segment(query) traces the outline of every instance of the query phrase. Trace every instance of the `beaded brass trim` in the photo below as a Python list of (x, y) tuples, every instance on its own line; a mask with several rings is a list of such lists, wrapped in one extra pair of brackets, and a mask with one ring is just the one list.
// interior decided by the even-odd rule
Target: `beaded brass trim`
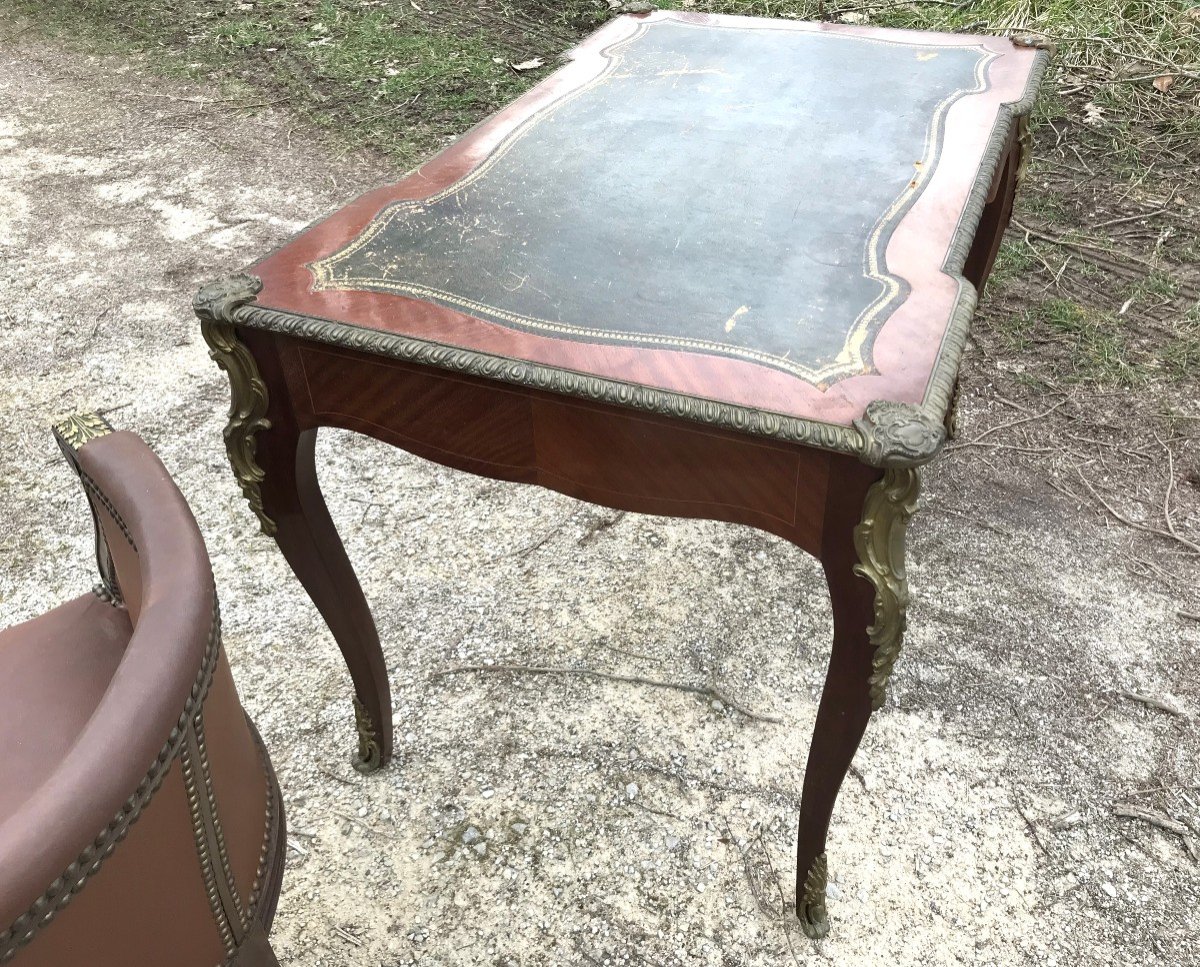
[(220, 621), (217, 603), (214, 597), (212, 622), (205, 656), (182, 713), (158, 756), (134, 792), (109, 823), (35, 902), (0, 935), (0, 964), (9, 963), (39, 930), (44, 929), (86, 884), (125, 837), (159, 787), (184, 744), (190, 721), (196, 709), (202, 705), (208, 693), (220, 646)]
[(811, 939), (821, 939), (828, 934), (830, 927), (826, 905), (827, 873), (827, 855), (823, 853), (816, 857), (805, 878), (797, 904), (797, 913), (803, 932)]
[(245, 498), (258, 518), (263, 534), (274, 536), (277, 524), (264, 512), (260, 486), (265, 474), (256, 460), (256, 435), (262, 430), (270, 428), (271, 424), (265, 415), (268, 407), (268, 391), (252, 355), (239, 338), (230, 320), (234, 309), (252, 300), (261, 288), (261, 280), (241, 275), (203, 287), (194, 300), (194, 309), (200, 319), (203, 337), (210, 348), (210, 356), (227, 374), (230, 380), (231, 402), (224, 438), (231, 465)]
[(854, 530), (854, 542), (860, 561), (853, 569), (856, 574), (869, 580), (875, 589), (874, 622), (868, 629), (869, 640), (875, 649), (869, 683), (872, 710), (882, 708), (886, 694), (886, 687), (902, 645), (909, 593), (905, 567), (905, 542), (908, 522), (917, 508), (920, 481), (914, 468), (886, 469), (882, 478), (869, 489), (865, 500), (862, 521)]
[(214, 849), (210, 839), (212, 820), (201, 795), (202, 779), (198, 774), (200, 758), (194, 720), (189, 723), (185, 745), (180, 755), (180, 760), (196, 846), (206, 895), (227, 956), (231, 956), (236, 950), (241, 938), (240, 923), (235, 935), (235, 922), (229, 915), (229, 908), (222, 889), (223, 879), (218, 875), (213, 858)]
[(366, 774), (379, 770), (381, 764), (381, 747), (374, 724), (371, 717), (363, 703), (355, 696), (353, 700), (358, 738), (358, 750), (354, 765), (355, 769), (361, 773)]
[(272, 859), (272, 842), (276, 834), (281, 832), (282, 805), (278, 793), (268, 762), (268, 754), (264, 744), (247, 716), (247, 723), (259, 755), (266, 786), (266, 797), (264, 835), (247, 910), (250, 921), (259, 917), (259, 912), (270, 864)]

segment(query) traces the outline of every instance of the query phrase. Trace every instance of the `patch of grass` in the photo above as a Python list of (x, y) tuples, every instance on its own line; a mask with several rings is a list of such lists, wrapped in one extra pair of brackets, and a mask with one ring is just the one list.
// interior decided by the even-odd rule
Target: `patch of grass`
[[(234, 83), (242, 93), (249, 83), (266, 101), (283, 103), (310, 122), (335, 129), (343, 143), (381, 148), (406, 165), (415, 163), (524, 91), (553, 68), (555, 57), (601, 20), (599, 7), (586, 0), (553, 4), (495, 2), (478, 4), (433, 0), (417, 4), (402, 0), (91, 0), (0, 0), (0, 10), (15, 11), (49, 34), (102, 52), (147, 54), (161, 71)], [(516, 72), (511, 66), (538, 58), (546, 63), (541, 69)]]
[(1173, 339), (1168, 342), (1163, 352), (1162, 365), (1165, 373), (1170, 378), (1194, 384), (1200, 375), (1200, 307), (1196, 307), (1188, 315), (1184, 322), (1179, 326)]
[[(337, 129), (354, 142), (376, 145), (407, 162), (484, 117), (542, 76), (560, 53), (611, 15), (604, 0), (297, 0), (0, 0), (0, 7), (24, 15), (46, 30), (114, 51), (134, 50), (152, 54), (166, 71), (240, 77), (287, 99), (291, 109)], [(991, 33), (1032, 32), (1045, 34), (1059, 45), (1056, 61), (1076, 97), (1095, 105), (1097, 133), (1111, 131), (1110, 144), (1130, 165), (1146, 163), (1146, 135), (1128, 137), (1128, 125), (1150, 117), (1179, 152), (1200, 132), (1200, 118), (1193, 105), (1200, 83), (1186, 75), (1200, 73), (1200, 23), (1191, 0), (979, 0), (962, 3), (881, 3), (865, 0), (660, 0), (661, 7), (787, 18), (832, 19), (900, 28)], [(1060, 117), (1073, 110), (1053, 86), (1046, 87), (1037, 109), (1038, 118)], [(516, 74), (508, 64), (543, 57), (545, 69)], [(1159, 74), (1170, 74), (1176, 79), (1169, 95), (1155, 90), (1150, 81)]]
[(1066, 350), (1063, 377), (1068, 381), (1127, 386), (1137, 385), (1145, 381), (1147, 374), (1142, 368), (1131, 363), (1120, 320), (1113, 314), (1099, 312), (1068, 299), (1052, 298), (1025, 312), (1022, 321), (1028, 337), (1060, 345)]
[(988, 282), (989, 287), (999, 288), (1022, 276), (1035, 264), (1035, 260), (1027, 245), (1021, 240), (1010, 237), (1003, 241), (997, 255), (991, 277)]
[(1140, 281), (1129, 287), (1130, 296), (1135, 298), (1142, 296), (1171, 299), (1175, 297), (1179, 288), (1179, 284), (1177, 280), (1166, 272), (1155, 270)]
[(1027, 193), (1018, 198), (1018, 218), (1022, 220), (1029, 219), (1046, 224), (1064, 224), (1072, 220), (1070, 211), (1065, 198), (1059, 194), (1049, 193)]

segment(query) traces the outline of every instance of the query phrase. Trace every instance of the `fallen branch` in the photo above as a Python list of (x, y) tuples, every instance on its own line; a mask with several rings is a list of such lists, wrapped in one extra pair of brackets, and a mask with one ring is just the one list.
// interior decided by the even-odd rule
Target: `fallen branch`
[(343, 928), (335, 926), (332, 931), (347, 942), (356, 947), (363, 947), (363, 941), (351, 934)]
[(592, 523), (578, 541), (578, 546), (583, 546), (589, 543), (600, 533), (613, 527), (623, 519), (625, 515), (626, 511), (617, 511), (612, 517), (602, 517)]
[(1025, 812), (1019, 800), (1014, 795), (1014, 807), (1024, 822), (1034, 842), (1047, 857), (1052, 856), (1040, 837), (1035, 825)]
[(1181, 837), (1185, 848), (1195, 862), (1200, 862), (1195, 845), (1191, 837), (1191, 830), (1189, 826), (1153, 810), (1130, 804), (1114, 803), (1113, 812), (1117, 817), (1135, 819), (1141, 821)]
[(1068, 400), (1064, 399), (1044, 411), (1003, 423), (986, 430), (977, 436), (970, 440), (952, 445), (946, 449), (959, 449), (978, 445), (985, 439), (993, 433), (1047, 417), (1065, 404)]
[(564, 675), (596, 678), (670, 689), (699, 695), (716, 700), (753, 720), (775, 723), (783, 722), (782, 718), (752, 711), (713, 686), (702, 687), (639, 676), (618, 674), (589, 669), (554, 666), (534, 666), (503, 664), (490, 665), (460, 665), (434, 672), (430, 677), (430, 681), (451, 675), (474, 672), (510, 672), (540, 675)]
[(1169, 206), (1163, 207), (1151, 212), (1145, 212), (1132, 215), (1115, 218), (1089, 226), (1094, 230), (1102, 228), (1110, 227), (1134, 221), (1153, 218), (1163, 214), (1170, 210)]
[(1187, 547), (1194, 554), (1200, 554), (1200, 545), (1168, 530), (1151, 526), (1143, 522), (1134, 520), (1122, 514), (1100, 495), (1084, 476), (1081, 470), (1077, 468), (1078, 476), (1091, 495), (1115, 518), (1119, 521), (1134, 529), (1175, 540)]
[(572, 514), (568, 514), (554, 525), (540, 538), (522, 547), (493, 559), (497, 560), (504, 556), (513, 556), (525, 558), (541, 548), (559, 533), (571, 519)]
[[(1093, 262), (1129, 279), (1136, 280), (1143, 278), (1141, 273), (1119, 260), (1124, 260), (1142, 267), (1148, 272), (1167, 272), (1167, 266), (1156, 264), (1132, 253), (1112, 248), (1108, 248), (1080, 240), (1075, 240), (1049, 234), (1027, 226), (1014, 218), (1011, 223), (1014, 228), (1025, 233), (1027, 238), (1033, 238), (1077, 252)], [(1174, 279), (1176, 283), (1176, 294), (1189, 299), (1200, 299), (1200, 290)]]
[(1123, 690), (1118, 693), (1122, 698), (1156, 708), (1175, 716), (1188, 717), (1185, 712), (1169, 700), (1131, 691)]
[(1155, 438), (1165, 451), (1168, 459), (1168, 479), (1164, 502), (1164, 518), (1169, 532), (1175, 539), (1188, 546), (1200, 548), (1180, 535), (1175, 525), (1171, 507), (1171, 499), (1175, 483), (1174, 470), (1173, 452), (1167, 443), (1165, 443), (1155, 430)]

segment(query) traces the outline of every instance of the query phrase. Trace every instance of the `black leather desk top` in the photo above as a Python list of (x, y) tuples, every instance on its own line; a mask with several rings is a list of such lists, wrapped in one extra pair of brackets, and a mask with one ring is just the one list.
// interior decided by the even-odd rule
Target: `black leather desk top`
[(322, 287), (391, 291), (433, 300), (500, 324), (568, 339), (629, 344), (739, 357), (819, 383), (868, 369), (873, 335), (906, 293), (905, 281), (889, 273), (884, 253), (892, 230), (937, 168), (945, 112), (960, 96), (984, 89), (984, 67), (996, 55), (972, 42), (936, 48), (835, 34), (715, 28), (664, 21), (609, 49), (610, 66), (598, 79), (529, 119), (484, 165), (449, 189), (423, 201), (397, 203), (384, 210), (348, 247), (312, 265)]

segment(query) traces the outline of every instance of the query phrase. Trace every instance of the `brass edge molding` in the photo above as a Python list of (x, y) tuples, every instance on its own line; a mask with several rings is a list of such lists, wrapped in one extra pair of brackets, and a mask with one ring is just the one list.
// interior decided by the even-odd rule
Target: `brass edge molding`
[(358, 750), (354, 765), (355, 769), (361, 773), (366, 774), (377, 771), (381, 765), (381, 747), (377, 733), (370, 715), (365, 706), (356, 695), (353, 699), (358, 740)]
[(823, 938), (828, 934), (830, 927), (826, 904), (827, 874), (827, 855), (821, 852), (814, 860), (805, 878), (797, 904), (797, 914), (802, 929), (806, 936), (815, 940)]
[(98, 414), (91, 411), (69, 415), (54, 423), (53, 431), (59, 441), (74, 450), (78, 450), (91, 440), (113, 433), (113, 427)]
[(1019, 146), (1018, 161), (1018, 166), (1015, 178), (1017, 190), (1021, 190), (1027, 178), (1032, 156), (1033, 142), (1032, 132), (1028, 115), (1022, 115), (1018, 120), (1018, 142)]
[(469, 350), (384, 331), (253, 305), (242, 305), (233, 312), (237, 324), (362, 353), (386, 357), (575, 397), (613, 404), (662, 415), (857, 456), (863, 451), (861, 434), (853, 427), (819, 422), (719, 402), (526, 361)]
[(261, 493), (264, 472), (257, 462), (256, 434), (272, 425), (265, 415), (268, 407), (268, 392), (253, 356), (238, 337), (232, 320), (236, 310), (254, 299), (261, 288), (261, 281), (251, 276), (240, 275), (206, 285), (194, 298), (194, 309), (201, 322), (202, 334), (210, 349), (210, 356), (229, 377), (231, 401), (227, 424), (223, 434), (231, 465), (245, 498), (259, 520), (262, 533), (272, 537), (276, 532), (276, 523), (265, 513)]
[[(944, 402), (921, 405), (878, 401), (868, 404), (865, 416), (846, 427), (734, 405), (554, 367), (448, 346), (394, 333), (252, 305), (242, 305), (233, 312), (237, 324), (375, 356), (381, 356), (624, 407), (850, 455), (872, 466), (917, 466), (935, 458), (945, 440), (944, 413), (953, 385), (953, 371), (943, 393), (932, 394)], [(971, 289), (965, 286), (952, 328), (960, 329), (964, 341), (975, 303)]]
[(0, 964), (9, 963), (39, 930), (44, 929), (100, 869), (129, 831), (161, 785), (170, 767), (183, 748), (192, 716), (207, 697), (220, 648), (221, 632), (218, 605), (214, 599), (209, 638), (203, 662), (180, 717), (155, 761), (134, 792), (113, 818), (41, 896), (0, 935)]
[[(1018, 100), (1001, 106), (981, 161), (975, 182), (961, 213), (941, 269), (959, 283), (958, 299), (939, 350), (920, 408), (932, 418), (944, 422), (952, 398), (967, 337), (973, 318), (978, 295), (962, 273), (975, 239), (997, 170), (1006, 158), (1012, 126), (1017, 125), (1019, 138), (1025, 135), (1050, 58), (1046, 50), (1037, 50), (1022, 96)], [(1023, 151), (1022, 169), (1028, 164), (1028, 151)]]
[(883, 477), (869, 488), (865, 499), (862, 521), (854, 530), (853, 539), (860, 563), (853, 566), (854, 573), (870, 581), (875, 590), (874, 621), (867, 631), (874, 652), (869, 687), (872, 710), (879, 710), (885, 701), (887, 684), (902, 646), (909, 592), (905, 568), (905, 543), (908, 523), (918, 506), (919, 478), (914, 468), (894, 468), (885, 470)]

